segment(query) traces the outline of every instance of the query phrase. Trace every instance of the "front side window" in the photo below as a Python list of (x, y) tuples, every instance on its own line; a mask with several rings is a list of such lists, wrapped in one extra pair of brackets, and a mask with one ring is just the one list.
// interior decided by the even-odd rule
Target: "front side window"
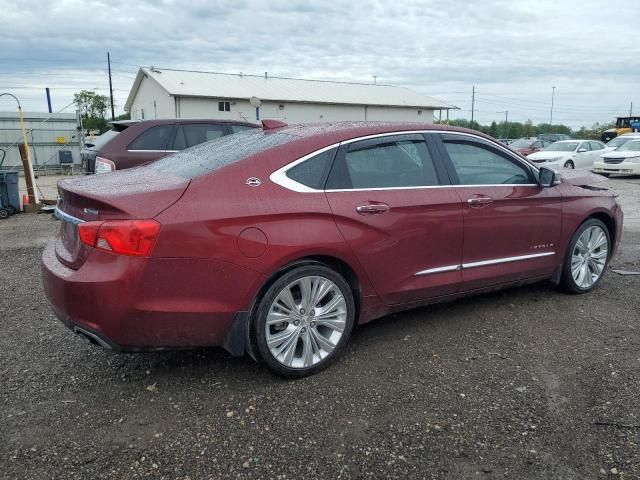
[(553, 143), (544, 149), (544, 150), (548, 152), (572, 152), (576, 150), (578, 146), (578, 142), (566, 142), (563, 141), (559, 142)]
[(336, 161), (327, 184), (327, 189), (405, 188), (438, 185), (438, 179), (433, 161), (423, 140), (401, 139), (382, 140), (358, 142), (348, 145), (348, 150)]
[(591, 149), (589, 145), (590, 142), (582, 142), (579, 147), (578, 150), (579, 151), (581, 150), (590, 151)]
[(592, 141), (591, 143), (590, 141), (591, 149), (592, 151), (604, 149), (604, 145), (598, 142)]
[(165, 125), (158, 125), (148, 129), (142, 133), (128, 145), (128, 150), (158, 150), (162, 151), (166, 150), (168, 142), (174, 126), (173, 124), (169, 124)]
[(489, 185), (512, 184), (526, 184), (533, 183), (530, 171), (523, 165), (500, 154), (484, 144), (472, 142), (453, 140), (444, 140), (444, 145), (461, 185)]

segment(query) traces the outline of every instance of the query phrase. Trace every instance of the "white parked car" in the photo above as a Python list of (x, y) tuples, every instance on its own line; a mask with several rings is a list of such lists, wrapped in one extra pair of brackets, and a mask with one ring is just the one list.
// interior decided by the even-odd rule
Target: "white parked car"
[(602, 142), (590, 140), (566, 140), (553, 143), (542, 150), (531, 154), (525, 158), (537, 164), (543, 164), (550, 167), (561, 167), (573, 169), (591, 169), (594, 163), (605, 150), (605, 146)]
[(592, 171), (605, 176), (612, 174), (635, 175), (640, 174), (640, 138), (634, 139), (625, 143), (616, 149), (601, 155), (602, 158), (595, 162)]
[(614, 138), (605, 144), (605, 149), (604, 153), (606, 153), (615, 150), (629, 141), (636, 139), (640, 139), (640, 133), (628, 133)]

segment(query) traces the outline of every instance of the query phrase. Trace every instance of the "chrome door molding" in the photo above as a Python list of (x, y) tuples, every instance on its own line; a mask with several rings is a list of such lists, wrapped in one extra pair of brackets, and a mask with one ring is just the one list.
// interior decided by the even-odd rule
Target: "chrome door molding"
[(475, 262), (465, 263), (457, 265), (452, 265), (432, 268), (416, 272), (414, 275), (418, 276), (431, 274), (448, 272), (474, 268), (515, 262), (551, 256), (555, 255), (557, 252), (552, 251), (550, 252), (544, 252), (519, 256), (505, 257)]
[(462, 264), (462, 268), (466, 269), (492, 265), (526, 260), (555, 255), (555, 252), (544, 252), (533, 254), (493, 259), (475, 262), (465, 263)]
[(448, 272), (461, 270), (462, 265), (452, 265), (433, 268), (428, 269), (420, 271), (414, 274), (417, 276), (427, 275), (431, 274)]

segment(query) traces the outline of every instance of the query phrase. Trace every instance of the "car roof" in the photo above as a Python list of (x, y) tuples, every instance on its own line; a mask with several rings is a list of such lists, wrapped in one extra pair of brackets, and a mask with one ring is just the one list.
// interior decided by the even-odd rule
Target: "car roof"
[(108, 122), (112, 124), (131, 125), (135, 124), (154, 125), (169, 124), (200, 123), (207, 123), (228, 124), (243, 125), (255, 127), (260, 127), (257, 124), (246, 121), (227, 120), (200, 118), (170, 118), (166, 119), (158, 119), (136, 120), (119, 120)]
[(496, 143), (496, 139), (475, 130), (441, 124), (432, 124), (409, 122), (346, 121), (341, 122), (317, 123), (287, 125), (267, 130), (271, 132), (279, 132), (302, 138), (311, 138), (329, 143), (334, 143), (354, 138), (380, 134), (416, 131), (439, 131), (472, 134)]

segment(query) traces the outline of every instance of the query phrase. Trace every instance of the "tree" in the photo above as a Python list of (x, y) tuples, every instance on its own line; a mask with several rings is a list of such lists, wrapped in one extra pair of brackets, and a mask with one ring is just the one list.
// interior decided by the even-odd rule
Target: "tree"
[(488, 132), (488, 134), (495, 138), (498, 134), (498, 130), (497, 123), (494, 121), (493, 121), (490, 126)]
[(108, 129), (107, 122), (105, 118), (105, 114), (107, 109), (108, 103), (107, 97), (103, 95), (99, 95), (94, 92), (86, 90), (82, 90), (81, 92), (74, 94), (74, 101), (81, 114), (84, 128), (88, 130), (98, 130), (102, 133)]

